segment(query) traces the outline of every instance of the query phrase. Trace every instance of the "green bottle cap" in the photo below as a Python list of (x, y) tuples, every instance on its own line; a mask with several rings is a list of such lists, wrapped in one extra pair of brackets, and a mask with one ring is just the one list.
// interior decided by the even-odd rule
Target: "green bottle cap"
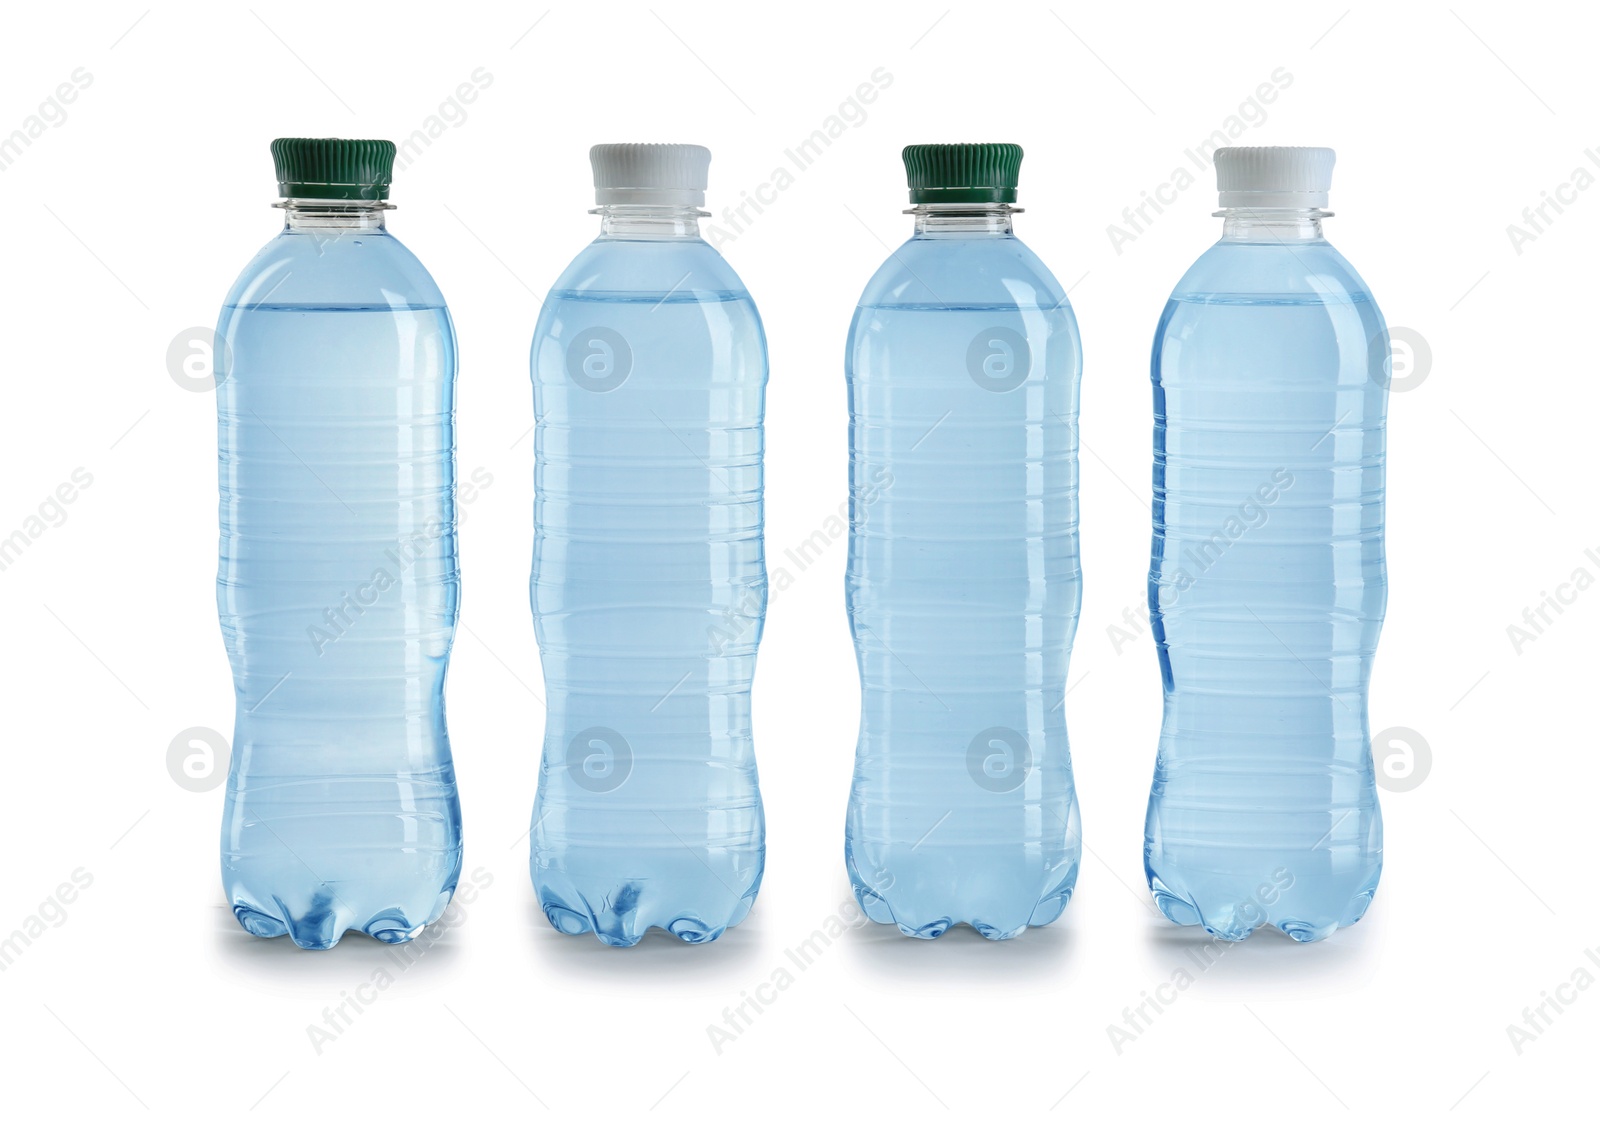
[(912, 204), (941, 203), (971, 203), (990, 204), (1015, 202), (1023, 150), (1019, 145), (1006, 143), (910, 144), (902, 152)]
[(285, 198), (348, 200), (385, 200), (388, 196), (397, 146), (389, 140), (321, 138), (278, 138), (271, 145), (281, 196)]

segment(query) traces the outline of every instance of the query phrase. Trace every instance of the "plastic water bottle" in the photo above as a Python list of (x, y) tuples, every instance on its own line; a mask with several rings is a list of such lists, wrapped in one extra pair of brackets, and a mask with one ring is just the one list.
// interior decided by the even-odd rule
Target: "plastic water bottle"
[(846, 832), (846, 862), (857, 899), (868, 917), (915, 937), (936, 938), (954, 924), (968, 923), (989, 939), (1005, 939), (1058, 918), (1073, 892), (1080, 860), (1079, 822), (1063, 709), (1068, 660), (1082, 596), (1077, 529), (1077, 427), (1081, 350), (1074, 316), (1060, 284), (1012, 231), (1021, 149), (1011, 144), (947, 144), (904, 149), (916, 232), (876, 273), (860, 299), (846, 347), (851, 426), (851, 526), (846, 598), (862, 682), (862, 715)]
[(767, 363), (762, 321), (738, 276), (698, 232), (711, 153), (695, 144), (605, 144), (590, 151), (602, 231), (555, 282), (535, 329), (531, 359), (536, 415), (535, 543), (531, 595), (548, 708), (529, 862), (538, 899), (551, 924), (566, 934), (592, 933), (609, 945), (632, 945), (654, 926), (691, 943), (710, 942), (749, 913), (765, 864), (764, 821), (752, 743), (750, 692), (767, 591), (763, 550), (763, 410)]
[(1154, 345), (1154, 533), (1148, 597), (1166, 695), (1164, 719), (1147, 821), (1144, 861), (1155, 900), (1168, 919), (1235, 941), (1270, 923), (1300, 942), (1318, 940), (1362, 917), (1376, 888), (1381, 868), (1381, 827), (1368, 729), (1368, 682), (1385, 605), (1384, 496), (1387, 337), (1382, 316), (1359, 275), (1322, 236), (1335, 153), (1328, 148), (1220, 148), (1215, 157), (1224, 221), (1223, 236), (1181, 279), (1160, 321)]
[(288, 935), (302, 948), (329, 948), (351, 927), (388, 943), (408, 941), (445, 911), (461, 867), (461, 825), (442, 696), (458, 603), (454, 488), (453, 397), (456, 357), (453, 327), (439, 290), (417, 259), (384, 228), (394, 144), (375, 140), (279, 139), (272, 146), (287, 222), (238, 278), (220, 314), (218, 353), (232, 358), (217, 374), (221, 543), (217, 594), (223, 634), (233, 670), (238, 705), (222, 839), (222, 871), (228, 900), (243, 927), (258, 937)]

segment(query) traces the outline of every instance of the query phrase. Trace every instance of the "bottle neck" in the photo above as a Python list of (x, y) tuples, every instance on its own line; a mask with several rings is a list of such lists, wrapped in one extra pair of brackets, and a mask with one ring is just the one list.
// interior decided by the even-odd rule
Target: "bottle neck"
[(605, 205), (590, 211), (602, 217), (600, 240), (639, 240), (660, 241), (681, 240), (692, 241), (701, 239), (699, 219), (709, 215), (693, 206), (647, 205)]
[(942, 203), (938, 204), (918, 204), (906, 212), (915, 216), (915, 238), (1001, 238), (1014, 237), (1012, 215), (1021, 212), (1021, 208), (1006, 204), (967, 204)]
[(285, 210), (286, 230), (301, 232), (373, 231), (385, 229), (384, 212), (393, 207), (384, 200), (319, 200), (290, 198), (274, 205)]
[(1226, 242), (1250, 242), (1275, 243), (1319, 241), (1323, 239), (1322, 219), (1333, 215), (1329, 211), (1312, 208), (1243, 208), (1234, 207), (1221, 209), (1216, 213), (1224, 218), (1222, 240)]

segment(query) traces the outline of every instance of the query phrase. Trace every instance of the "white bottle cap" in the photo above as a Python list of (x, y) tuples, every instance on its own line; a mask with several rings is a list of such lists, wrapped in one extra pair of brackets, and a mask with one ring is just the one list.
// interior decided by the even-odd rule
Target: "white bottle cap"
[(1326, 207), (1336, 153), (1331, 148), (1268, 146), (1264, 147), (1226, 147), (1217, 149), (1214, 158), (1221, 207), (1319, 209)]
[(633, 205), (699, 207), (704, 205), (711, 154), (706, 147), (691, 144), (622, 143), (594, 145), (590, 152), (598, 206)]

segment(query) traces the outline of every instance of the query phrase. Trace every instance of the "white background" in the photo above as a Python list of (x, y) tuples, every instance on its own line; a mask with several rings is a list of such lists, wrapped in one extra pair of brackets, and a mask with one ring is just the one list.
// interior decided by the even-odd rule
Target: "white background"
[[(3, 172), (5, 352), (0, 537), (17, 529), (79, 467), (94, 481), (0, 578), (7, 727), (0, 932), (44, 928), (0, 973), (6, 1112), (272, 1116), (480, 1110), (729, 1117), (763, 1112), (1153, 1115), (1523, 1114), (1582, 1095), (1600, 1023), (1600, 991), (1560, 987), (1580, 969), (1600, 978), (1600, 912), (1593, 886), (1593, 623), (1600, 591), (1588, 590), (1519, 650), (1506, 629), (1581, 567), (1600, 575), (1590, 464), (1577, 459), (1594, 438), (1593, 268), (1600, 190), (1586, 191), (1518, 254), (1506, 228), (1583, 165), (1600, 136), (1592, 89), (1594, 28), (1578, 7), (1383, 5), (1223, 9), (1141, 4), (749, 6), (338, 4), (283, 6), (78, 4), (7, 10), (0, 135), (20, 126), (80, 66), (93, 81)], [(758, 300), (769, 334), (768, 546), (774, 566), (846, 499), (844, 337), (856, 294), (910, 228), (899, 149), (909, 141), (1008, 140), (1025, 146), (1018, 231), (1070, 288), (1084, 337), (1082, 535), (1086, 590), (1067, 703), (1087, 846), (1078, 892), (1060, 923), (996, 945), (962, 929), (928, 944), (877, 928), (850, 931), (801, 972), (784, 954), (849, 905), (841, 837), (857, 719), (857, 682), (842, 600), (842, 543), (772, 603), (755, 686), (756, 739), (769, 818), (767, 877), (752, 917), (717, 943), (694, 948), (654, 937), (628, 952), (554, 934), (537, 910), (525, 870), (543, 692), (525, 592), (532, 534), (528, 340), (544, 290), (595, 232), (586, 149), (598, 140), (694, 141), (712, 148), (711, 209), (756, 188), (880, 66), (893, 83), (725, 252)], [(215, 616), (215, 402), (169, 377), (165, 352), (180, 331), (211, 324), (233, 277), (280, 225), (268, 141), (284, 134), (401, 137), (420, 127), (479, 66), (493, 82), (395, 182), (390, 226), (429, 266), (451, 304), (460, 337), (459, 466), (495, 479), (463, 513), (464, 606), (448, 691), (467, 833), (466, 869), (492, 881), (409, 969), (357, 935), (323, 955), (249, 938), (225, 909), (216, 865), (222, 790), (186, 791), (168, 772), (169, 743), (186, 728), (231, 731), (232, 689)], [(1201, 972), (1148, 902), (1139, 853), (1161, 698), (1149, 634), (1118, 647), (1107, 629), (1143, 602), (1149, 538), (1150, 338), (1167, 292), (1220, 230), (1209, 173), (1118, 254), (1106, 231), (1281, 66), (1293, 81), (1239, 142), (1333, 145), (1339, 152), (1328, 235), (1361, 270), (1394, 325), (1426, 339), (1432, 367), (1390, 402), (1389, 609), (1372, 690), (1372, 728), (1412, 730), (1432, 757), (1379, 756), (1421, 784), (1383, 792), (1387, 863), (1376, 903), (1359, 926), (1304, 947), (1265, 931)], [(1184, 966), (1196, 981), (1119, 1053), (1106, 1029)], [(307, 1031), (382, 968), (395, 980), (319, 1053)], [(1572, 1001), (1519, 1054), (1506, 1030), (1548, 994)], [(706, 1028), (759, 994), (775, 996), (719, 1054)], [(78, 870), (93, 882), (61, 909), (46, 902)], [(793, 986), (758, 990), (784, 967)]]

